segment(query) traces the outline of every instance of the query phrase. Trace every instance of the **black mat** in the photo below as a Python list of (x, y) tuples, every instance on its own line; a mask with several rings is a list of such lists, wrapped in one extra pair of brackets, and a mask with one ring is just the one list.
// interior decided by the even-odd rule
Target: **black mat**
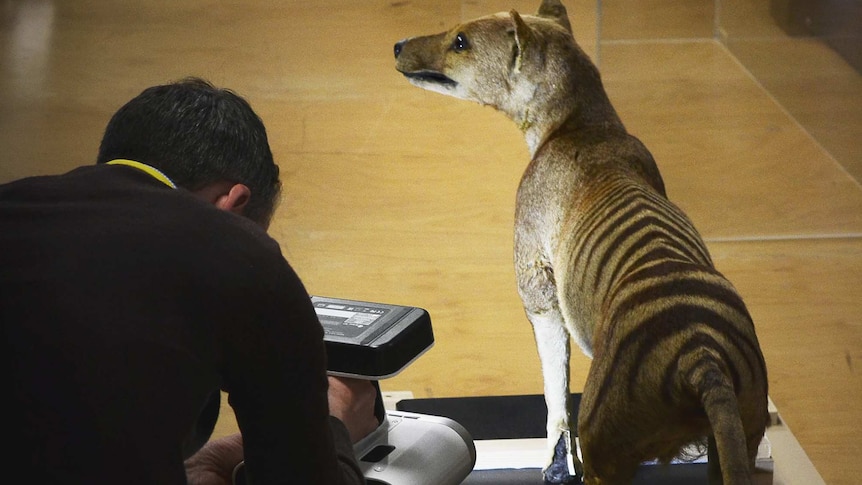
[[(474, 440), (486, 440), (532, 438), (544, 438), (546, 434), (545, 428), (546, 406), (542, 395), (514, 395), (477, 397), (413, 399), (400, 401), (395, 408), (401, 411), (446, 417), (455, 421), (465, 427)], [(707, 464), (681, 464), (672, 466), (648, 465), (641, 466), (633, 482), (634, 485), (698, 485), (707, 483)], [(474, 470), (462, 484), (468, 485), (543, 485), (541, 469), (526, 469)], [(577, 422), (577, 411), (580, 401), (580, 394), (572, 394), (572, 407), (571, 414), (573, 422)]]
[[(659, 465), (651, 466), (642, 466), (633, 480), (631, 485), (708, 485), (707, 470), (707, 464), (686, 464), (682, 465), (663, 466)], [(474, 470), (461, 485), (543, 485), (541, 469), (530, 469)]]

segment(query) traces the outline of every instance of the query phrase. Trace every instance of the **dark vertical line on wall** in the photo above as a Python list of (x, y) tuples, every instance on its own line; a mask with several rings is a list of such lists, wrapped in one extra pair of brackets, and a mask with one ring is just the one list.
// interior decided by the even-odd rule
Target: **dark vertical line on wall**
[(713, 30), (713, 38), (722, 42), (725, 40), (721, 34), (722, 30), (721, 29), (721, 14), (722, 12), (721, 5), (722, 0), (714, 0), (714, 7)]
[(601, 61), (602, 39), (602, 21), (603, 17), (602, 8), (602, 0), (596, 0), (596, 44), (594, 64), (600, 69)]

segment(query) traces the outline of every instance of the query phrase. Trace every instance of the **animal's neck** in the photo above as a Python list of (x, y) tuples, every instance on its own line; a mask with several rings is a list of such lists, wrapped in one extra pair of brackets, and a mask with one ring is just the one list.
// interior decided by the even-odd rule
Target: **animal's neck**
[(602, 91), (601, 96), (602, 102), (594, 103), (587, 105), (582, 104), (566, 107), (566, 103), (558, 103), (542, 111), (526, 112), (512, 117), (523, 131), (530, 154), (532, 158), (545, 143), (564, 127), (567, 132), (576, 132), (587, 129), (602, 128), (617, 131), (625, 129), (620, 119)]
[(576, 131), (582, 128), (598, 126), (616, 130), (625, 129), (618, 115), (612, 105), (603, 87), (599, 73), (589, 61), (579, 60), (570, 64), (583, 67), (570, 77), (569, 85), (561, 85), (554, 83), (535, 85), (530, 97), (522, 99), (518, 108), (507, 110), (509, 115), (518, 125), (524, 134), (532, 157), (539, 149), (556, 131), (565, 126), (568, 131)]
[(534, 124), (523, 130), (525, 138), (531, 158), (535, 155), (539, 148), (546, 142), (550, 135), (550, 134), (554, 132), (558, 126), (548, 125), (536, 125)]

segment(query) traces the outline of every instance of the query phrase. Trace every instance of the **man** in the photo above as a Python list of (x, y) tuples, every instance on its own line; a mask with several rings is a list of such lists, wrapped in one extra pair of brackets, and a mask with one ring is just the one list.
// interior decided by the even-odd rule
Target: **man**
[[(229, 483), (231, 471), (244, 458), (247, 483), (365, 483), (352, 454), (352, 444), (378, 425), (373, 413), (375, 391), (369, 382), (327, 379), (322, 329), (304, 287), (266, 231), (281, 188), (263, 124), (244, 99), (199, 79), (148, 88), (120, 109), (107, 125), (95, 166), (81, 167), (63, 175), (27, 178), (0, 186), (0, 317), (3, 326), (7, 417), (6, 441), (13, 451), (7, 463), (30, 483)], [(227, 392), (242, 434), (206, 443), (217, 419), (220, 390)]]

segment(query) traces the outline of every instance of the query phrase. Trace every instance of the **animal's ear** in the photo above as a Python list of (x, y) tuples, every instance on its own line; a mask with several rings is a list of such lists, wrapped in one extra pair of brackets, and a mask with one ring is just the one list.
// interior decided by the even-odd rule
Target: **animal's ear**
[(537, 16), (550, 19), (555, 21), (566, 29), (571, 34), (572, 30), (570, 22), (568, 18), (567, 11), (565, 7), (560, 0), (543, 0), (543, 1), (538, 11)]
[(517, 11), (511, 9), (510, 14), (515, 27), (515, 39), (517, 52), (515, 54), (515, 61), (514, 72), (519, 73), (521, 68), (522, 60), (525, 54), (526, 49), (533, 39), (533, 32), (526, 24)]

